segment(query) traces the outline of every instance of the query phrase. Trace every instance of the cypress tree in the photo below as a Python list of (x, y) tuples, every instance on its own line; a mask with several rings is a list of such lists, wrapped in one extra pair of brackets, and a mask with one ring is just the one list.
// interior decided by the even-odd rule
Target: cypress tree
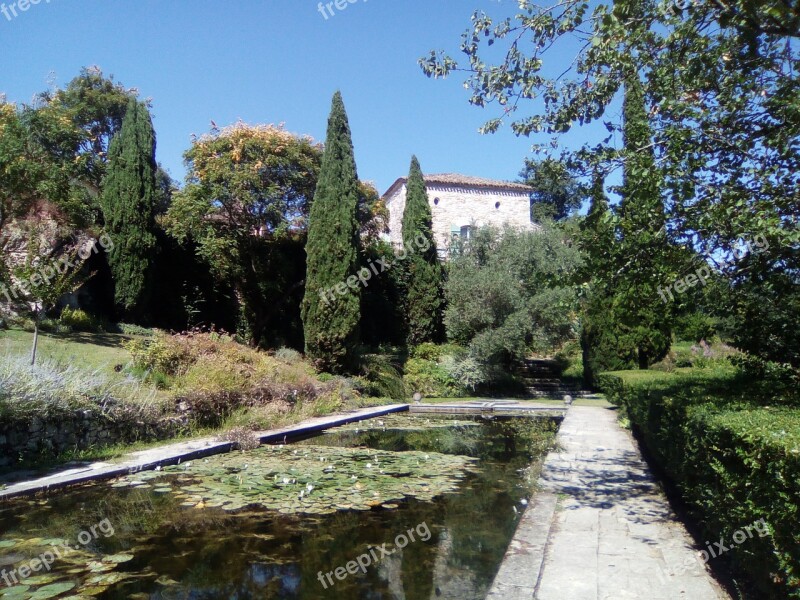
[(409, 345), (441, 341), (443, 334), (443, 313), (444, 309), (443, 270), (438, 257), (432, 231), (432, 216), (422, 172), (417, 158), (413, 155), (407, 182), (406, 202), (402, 222), (403, 243), (408, 256), (405, 262), (406, 285), (405, 304)]
[(114, 247), (108, 258), (114, 283), (116, 308), (125, 316), (140, 319), (144, 318), (151, 290), (150, 285), (151, 268), (156, 249), (155, 224), (155, 213), (157, 206), (156, 172), (157, 168), (155, 159), (156, 139), (149, 111), (145, 105), (131, 97), (120, 131), (112, 140), (109, 147), (108, 167), (101, 199), (101, 206), (107, 231), (114, 241)]
[(632, 71), (626, 80), (623, 108), (623, 128), (625, 161), (621, 194), (619, 227), (621, 258), (616, 293), (624, 309), (621, 313), (622, 342), (635, 350), (639, 367), (645, 369), (665, 356), (669, 350), (671, 338), (669, 308), (661, 299), (658, 290), (670, 282), (670, 247), (666, 227), (666, 218), (661, 191), (661, 178), (656, 164), (652, 143), (652, 134), (645, 103), (644, 88), (637, 72)]
[(581, 325), (581, 343), (583, 359), (583, 384), (592, 389), (597, 386), (597, 375), (604, 371), (625, 369), (632, 366), (633, 351), (621, 344), (621, 333), (615, 298), (615, 282), (618, 248), (616, 244), (614, 217), (610, 210), (604, 187), (604, 177), (599, 171), (595, 171), (592, 182), (589, 211), (581, 226), (580, 244), (584, 256), (583, 281), (587, 282)]
[(357, 214), (359, 195), (358, 179), (349, 124), (341, 94), (337, 91), (333, 98), (320, 174), (309, 216), (308, 239), (306, 247), (307, 257), (306, 287), (302, 310), (306, 353), (319, 369), (337, 373), (346, 371), (355, 365), (355, 348), (359, 339), (360, 301), (360, 287), (355, 279), (358, 268), (359, 233)]

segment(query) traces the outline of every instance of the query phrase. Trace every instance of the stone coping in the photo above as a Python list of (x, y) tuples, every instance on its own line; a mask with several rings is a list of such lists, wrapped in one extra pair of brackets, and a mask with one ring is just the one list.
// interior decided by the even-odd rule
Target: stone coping
[[(227, 441), (221, 441), (211, 436), (167, 445), (128, 454), (122, 462), (114, 463), (100, 462), (66, 470), (32, 480), (12, 484), (0, 491), (0, 502), (14, 498), (32, 495), (99, 480), (109, 479), (159, 467), (202, 458), (231, 451), (234, 444)], [(267, 444), (288, 441), (354, 422), (395, 413), (408, 411), (409, 404), (396, 404), (357, 410), (352, 412), (314, 418), (283, 428), (255, 433), (263, 445)]]

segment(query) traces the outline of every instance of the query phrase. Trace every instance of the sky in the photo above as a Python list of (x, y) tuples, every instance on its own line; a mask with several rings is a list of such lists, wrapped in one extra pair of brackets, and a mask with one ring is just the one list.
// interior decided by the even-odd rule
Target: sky
[[(97, 66), (127, 87), (137, 87), (142, 98), (151, 98), (159, 161), (179, 182), (184, 180), (183, 154), (190, 145), (191, 136), (209, 132), (212, 120), (221, 127), (242, 120), (249, 123), (284, 123), (287, 130), (323, 141), (332, 94), (341, 89), (348, 110), (360, 179), (372, 181), (382, 194), (396, 178), (407, 175), (411, 155), (416, 153), (426, 173), (450, 172), (514, 181), (533, 145), (550, 139), (518, 138), (506, 127), (496, 134), (479, 135), (478, 127), (496, 114), (496, 108), (471, 107), (461, 76), (436, 81), (425, 77), (416, 61), (433, 49), (442, 49), (457, 57), (460, 38), (476, 8), (498, 18), (515, 14), (516, 0), (357, 0), (323, 15), (316, 0), (41, 0), (20, 11), (28, 0), (1, 0), (9, 17), (0, 12), (0, 43), (3, 50), (0, 90), (9, 101), (29, 102), (35, 94), (54, 86), (63, 87), (85, 66)], [(571, 132), (565, 144), (574, 146), (603, 136), (595, 126)], [(565, 67), (574, 57), (568, 52), (553, 57), (553, 68)]]

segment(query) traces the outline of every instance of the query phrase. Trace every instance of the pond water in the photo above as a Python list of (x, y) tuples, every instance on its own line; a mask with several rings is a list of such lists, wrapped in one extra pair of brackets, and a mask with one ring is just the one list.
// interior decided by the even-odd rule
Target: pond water
[(0, 505), (0, 600), (61, 598), (144, 599), (278, 599), (471, 600), (485, 597), (531, 491), (535, 474), (529, 466), (550, 448), (556, 427), (552, 421), (526, 418), (488, 420), (401, 415), (361, 422), (296, 443), (227, 454), (85, 487), (48, 497)]

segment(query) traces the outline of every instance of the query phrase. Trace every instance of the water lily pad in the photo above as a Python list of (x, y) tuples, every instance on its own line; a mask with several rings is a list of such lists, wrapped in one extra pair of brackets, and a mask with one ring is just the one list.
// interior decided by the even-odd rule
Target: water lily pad
[(117, 554), (104, 556), (102, 560), (103, 562), (118, 563), (123, 563), (128, 561), (133, 560), (134, 556), (132, 554), (124, 553), (119, 553)]
[(130, 578), (131, 575), (124, 573), (113, 572), (109, 573), (103, 573), (90, 576), (86, 581), (87, 585), (111, 586), (119, 582)]
[(245, 454), (238, 453), (216, 456), (191, 465), (191, 475), (186, 474), (184, 465), (167, 467), (160, 471), (136, 473), (136, 482), (151, 481), (159, 489), (170, 487), (180, 506), (186, 509), (236, 511), (248, 506), (258, 506), (285, 514), (327, 514), (336, 510), (370, 510), (386, 504), (395, 504), (409, 497), (428, 499), (457, 490), (466, 473), (476, 469), (474, 458), (430, 452), (397, 452), (359, 448), (308, 445), (300, 447), (266, 446)]
[(20, 581), (21, 584), (33, 586), (39, 586), (52, 583), (56, 581), (61, 578), (56, 574), (44, 574), (40, 575), (32, 576)]
[(44, 600), (56, 597), (75, 588), (75, 583), (54, 583), (38, 589), (30, 596), (30, 600)]
[(17, 600), (29, 597), (30, 586), (26, 585), (18, 585), (0, 590), (0, 597), (4, 600)]

